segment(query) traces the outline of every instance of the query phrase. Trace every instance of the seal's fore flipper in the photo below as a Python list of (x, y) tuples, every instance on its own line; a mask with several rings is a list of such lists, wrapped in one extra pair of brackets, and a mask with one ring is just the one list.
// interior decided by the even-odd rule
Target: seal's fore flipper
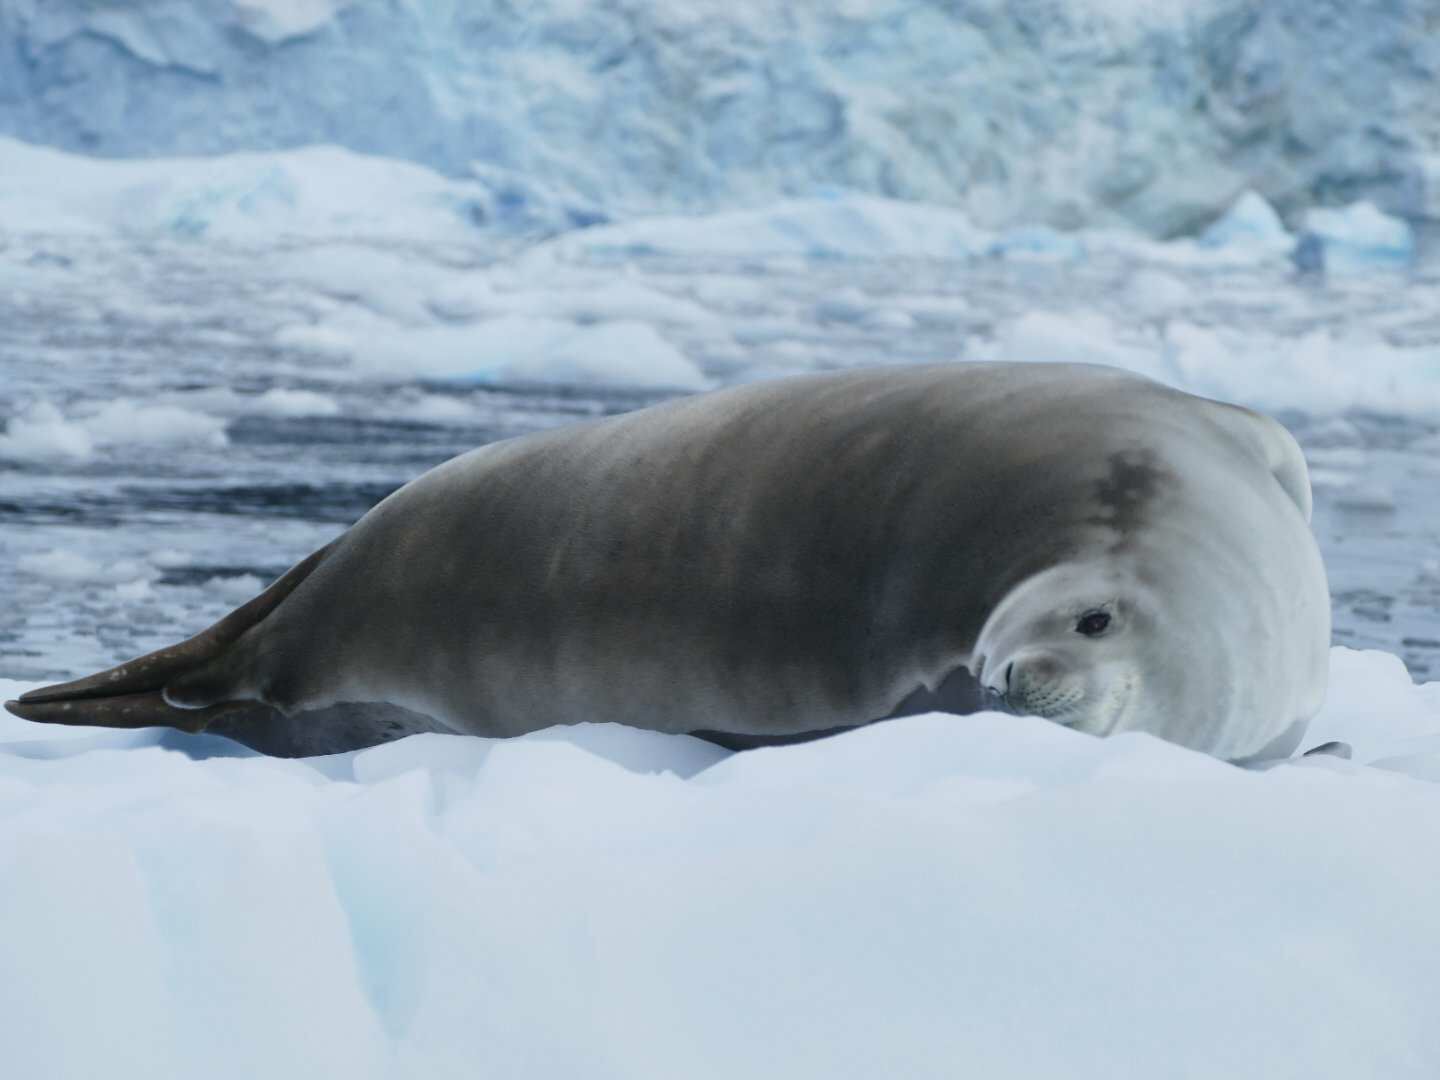
[(260, 623), (318, 566), (329, 550), (328, 544), (289, 570), (256, 597), (190, 639), (83, 678), (30, 691), (4, 706), (13, 714), (37, 722), (124, 728), (166, 726), (192, 732), (203, 730), (214, 719), (263, 706), (252, 700), (221, 701), (204, 708), (180, 708), (169, 703), (162, 693), (169, 684), (204, 668), (213, 668), (244, 633)]
[(1350, 744), (1340, 741), (1330, 741), (1306, 750), (1301, 756), (1305, 758), (1323, 756), (1330, 756), (1348, 760), (1352, 757), (1353, 752)]

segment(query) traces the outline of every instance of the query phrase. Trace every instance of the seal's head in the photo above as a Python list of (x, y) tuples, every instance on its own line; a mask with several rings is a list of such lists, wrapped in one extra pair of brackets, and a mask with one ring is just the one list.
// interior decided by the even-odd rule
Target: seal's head
[(1308, 521), (1312, 501), (1303, 457), (1293, 438), (1275, 421), (1234, 407), (1161, 397), (1111, 416), (1105, 441), (1087, 458), (1087, 429), (1033, 433), (1032, 441), (1072, 468), (1035, 475), (1065, 478), (1044, 488), (1040, 482), (1014, 485), (1019, 494), (1036, 491), (1003, 525), (1010, 551), (1025, 560), (998, 588), (971, 644), (966, 666), (1002, 709), (1043, 717), (1097, 736), (1139, 730), (1224, 759), (1240, 761), (1284, 755), (1289, 740), (1298, 741), (1323, 698), (1329, 648), (1329, 601), (1323, 567)]
[[(1303, 721), (1318, 708), (1316, 658), (1325, 656), (1324, 644), (1297, 630), (1294, 603), (1265, 584), (1263, 571), (1240, 560), (1215, 556), (1207, 563), (1196, 562), (1193, 551), (1176, 549), (1058, 564), (1032, 576), (1010, 591), (986, 620), (970, 667), (1000, 709), (1047, 719), (1097, 736), (1138, 729), (1232, 761), (1287, 753), (1286, 741), (1303, 733)], [(1324, 616), (1306, 612), (1306, 620), (1325, 622)]]
[(1157, 599), (1118, 565), (1092, 564), (1062, 564), (1034, 576), (1012, 591), (989, 617), (977, 645), (973, 671), (997, 704), (1013, 712), (1041, 717), (1100, 736), (1124, 728), (1126, 719), (1152, 706), (1156, 697), (1174, 700), (1174, 665), (1165, 663), (1167, 644), (1157, 632)]

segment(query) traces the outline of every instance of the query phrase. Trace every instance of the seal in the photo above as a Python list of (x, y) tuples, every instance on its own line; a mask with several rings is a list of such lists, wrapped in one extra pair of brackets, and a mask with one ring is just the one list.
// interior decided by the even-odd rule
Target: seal
[(256, 598), (190, 640), (90, 677), (30, 692), (6, 708), (34, 721), (219, 731), (271, 753), (329, 752), (422, 729), (507, 737), (554, 725), (605, 719), (657, 731), (701, 733), (734, 747), (795, 740), (920, 710), (1006, 708), (1099, 735), (1140, 730), (1231, 761), (1289, 754), (1323, 699), (1328, 662), (1330, 597), (1309, 520), (1311, 497), (1305, 463), (1295, 440), (1273, 419), (1101, 366), (1059, 364), (955, 364), (854, 370), (773, 380), (675, 400), (628, 414), (494, 443), (444, 463), (385, 498), (338, 539), (295, 566)]

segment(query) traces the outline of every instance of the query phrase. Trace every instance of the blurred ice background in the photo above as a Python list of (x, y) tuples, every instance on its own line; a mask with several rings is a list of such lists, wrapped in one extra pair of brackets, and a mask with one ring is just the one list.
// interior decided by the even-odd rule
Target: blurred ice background
[(1440, 556), (1440, 10), (1432, 0), (675, 1), (0, 0), (0, 691), (7, 696), (178, 640), (219, 616), (421, 470), (479, 443), (712, 386), (845, 365), (989, 359), (1105, 362), (1278, 414), (1306, 448), (1335, 604), (1334, 688), (1310, 741), (1349, 739), (1357, 764), (1318, 760), (1249, 775), (1141, 737), (1103, 744), (1029, 720), (919, 718), (817, 745), (726, 758), (696, 743), (596, 726), (501, 744), (430, 736), (329, 761), (279, 764), (210, 739), (0, 726), (0, 1030), (13, 1076), (1061, 1076), (1433, 1076), (1439, 1071), (1440, 873), (1431, 857), (1440, 801)]

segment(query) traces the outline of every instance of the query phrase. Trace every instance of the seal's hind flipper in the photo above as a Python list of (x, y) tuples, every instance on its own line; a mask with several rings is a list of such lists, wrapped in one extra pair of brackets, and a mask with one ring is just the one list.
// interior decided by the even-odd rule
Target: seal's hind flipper
[(6, 701), (5, 709), (18, 717), (35, 722), (68, 725), (93, 726), (125, 729), (161, 726), (197, 734), (219, 717), (266, 707), (254, 702), (233, 702), (202, 709), (181, 709), (167, 703), (158, 690), (144, 693), (47, 701)]
[(316, 568), (330, 549), (327, 545), (290, 569), (263, 592), (205, 630), (183, 642), (156, 651), (101, 672), (72, 681), (36, 689), (4, 705), (13, 714), (36, 722), (126, 728), (165, 726), (192, 732), (203, 730), (212, 719), (255, 704), (246, 700), (210, 703), (204, 708), (180, 708), (165, 699), (163, 692), (170, 683), (216, 663), (244, 633), (260, 623)]

